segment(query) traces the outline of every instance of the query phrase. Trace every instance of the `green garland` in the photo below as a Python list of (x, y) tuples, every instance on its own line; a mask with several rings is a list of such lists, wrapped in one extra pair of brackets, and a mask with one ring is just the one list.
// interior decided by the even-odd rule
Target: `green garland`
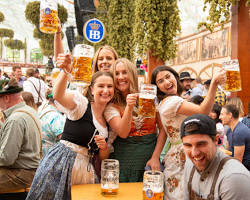
[[(212, 32), (217, 24), (222, 26), (221, 27), (223, 28), (225, 23), (227, 23), (230, 19), (231, 15), (230, 14), (232, 5), (235, 4), (241, 0), (204, 0), (204, 5), (203, 10), (204, 12), (207, 8), (207, 4), (208, 5), (210, 6), (209, 11), (209, 15), (206, 20), (206, 22), (202, 22), (198, 24), (198, 29), (202, 28), (203, 27), (207, 28), (210, 32)], [(247, 0), (245, 5), (248, 7), (250, 6), (250, 0)]]
[(5, 19), (4, 15), (1, 11), (0, 13), (0, 23), (4, 21)]
[(181, 30), (180, 23), (179, 10), (177, 4), (177, 0), (165, 1), (167, 0), (137, 0), (135, 12), (135, 23), (134, 27), (133, 36), (134, 40), (137, 45), (136, 48), (139, 55), (146, 53), (147, 51), (151, 51), (153, 56), (155, 56), (163, 60), (168, 60), (176, 56), (176, 50), (177, 46), (174, 40), (180, 31)]
[(4, 45), (11, 49), (15, 49), (20, 50), (25, 48), (24, 43), (20, 40), (7, 39), (4, 41)]

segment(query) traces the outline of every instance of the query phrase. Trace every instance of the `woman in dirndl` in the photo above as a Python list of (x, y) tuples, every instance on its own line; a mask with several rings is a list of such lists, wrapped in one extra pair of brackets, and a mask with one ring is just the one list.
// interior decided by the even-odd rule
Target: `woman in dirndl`
[(53, 89), (53, 96), (61, 111), (65, 113), (67, 117), (63, 133), (60, 141), (53, 147), (49, 151), (41, 161), (38, 168), (32, 183), (27, 199), (47, 199), (45, 200), (71, 199), (71, 184), (90, 184), (99, 182), (100, 160), (108, 158), (109, 154), (106, 141), (108, 137), (108, 130), (106, 122), (103, 115), (104, 110), (108, 102), (113, 98), (114, 92), (114, 85), (112, 73), (107, 72), (98, 72), (93, 74), (90, 86), (89, 86), (86, 97), (77, 91), (66, 91), (69, 72), (71, 71), (71, 59), (69, 54), (61, 54), (57, 60), (57, 65), (62, 69)]
[(178, 200), (183, 199), (183, 176), (185, 161), (186, 160), (183, 145), (180, 136), (180, 126), (182, 122), (187, 116), (198, 113), (209, 114), (213, 106), (216, 92), (218, 84), (224, 83), (226, 79), (224, 70), (222, 70), (214, 75), (207, 95), (203, 102), (199, 105), (186, 101), (181, 97), (182, 89), (178, 73), (173, 68), (166, 66), (159, 66), (153, 70), (151, 77), (151, 83), (157, 85), (157, 95), (159, 103), (158, 110), (163, 128), (160, 131), (155, 149), (151, 159), (146, 163), (154, 170), (160, 170), (160, 165), (159, 158), (167, 137), (169, 138), (170, 143), (170, 147), (165, 155), (163, 161), (165, 169), (164, 170), (164, 180), (165, 184), (164, 195), (164, 200)]

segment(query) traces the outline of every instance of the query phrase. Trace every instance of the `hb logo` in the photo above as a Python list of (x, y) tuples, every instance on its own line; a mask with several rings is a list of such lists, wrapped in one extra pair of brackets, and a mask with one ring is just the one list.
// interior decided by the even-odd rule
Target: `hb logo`
[(89, 34), (90, 39), (96, 39), (96, 40), (100, 39), (101, 36), (99, 31), (91, 30), (90, 29)]

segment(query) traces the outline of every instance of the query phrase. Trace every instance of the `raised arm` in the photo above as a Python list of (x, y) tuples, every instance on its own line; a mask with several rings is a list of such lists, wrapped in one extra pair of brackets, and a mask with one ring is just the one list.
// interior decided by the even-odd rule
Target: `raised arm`
[(59, 19), (58, 17), (58, 22), (57, 31), (54, 36), (54, 58), (57, 60), (58, 55), (64, 53), (64, 51), (61, 35), (61, 24)]
[(122, 117), (120, 116), (113, 117), (109, 122), (109, 124), (112, 129), (119, 137), (124, 138), (128, 137), (131, 127), (132, 118), (133, 106), (137, 105), (136, 104), (136, 101), (138, 97), (138, 94), (128, 94), (126, 99), (127, 103)]
[(74, 94), (70, 93), (67, 93), (66, 90), (67, 85), (68, 77), (69, 72), (71, 72), (71, 55), (69, 54), (59, 54), (57, 61), (57, 66), (62, 69), (62, 70), (56, 80), (55, 84), (53, 88), (53, 98), (58, 101), (61, 105), (70, 110), (72, 110), (74, 109), (76, 105), (74, 101), (73, 102)]
[(200, 113), (201, 114), (209, 114), (214, 104), (215, 97), (218, 85), (222, 84), (224, 83), (226, 79), (225, 72), (226, 71), (222, 70), (221, 71), (214, 75), (213, 80), (212, 78), (211, 84), (209, 88), (207, 96), (201, 104), (202, 105), (196, 105), (190, 102), (184, 101), (180, 107), (177, 112), (180, 114), (186, 115), (188, 116), (194, 114)]

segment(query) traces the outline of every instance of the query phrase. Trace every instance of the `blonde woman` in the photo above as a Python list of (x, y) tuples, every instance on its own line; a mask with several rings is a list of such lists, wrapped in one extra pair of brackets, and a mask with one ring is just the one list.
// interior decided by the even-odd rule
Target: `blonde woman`
[(111, 66), (114, 62), (114, 61), (118, 59), (118, 55), (114, 48), (110, 46), (106, 45), (105, 46), (101, 46), (96, 52), (93, 59), (93, 71), (94, 73), (98, 71), (109, 71)]
[(114, 62), (111, 68), (111, 72), (113, 73), (116, 91), (113, 101), (107, 107), (104, 113), (105, 117), (116, 137), (116, 138), (111, 134), (114, 150), (110, 157), (119, 160), (120, 166), (120, 182), (138, 182), (143, 180), (143, 175), (147, 160), (151, 157), (156, 143), (156, 120), (152, 118), (149, 120), (138, 115), (137, 105), (138, 93), (138, 83), (135, 64), (131, 63), (127, 58), (120, 58)]

